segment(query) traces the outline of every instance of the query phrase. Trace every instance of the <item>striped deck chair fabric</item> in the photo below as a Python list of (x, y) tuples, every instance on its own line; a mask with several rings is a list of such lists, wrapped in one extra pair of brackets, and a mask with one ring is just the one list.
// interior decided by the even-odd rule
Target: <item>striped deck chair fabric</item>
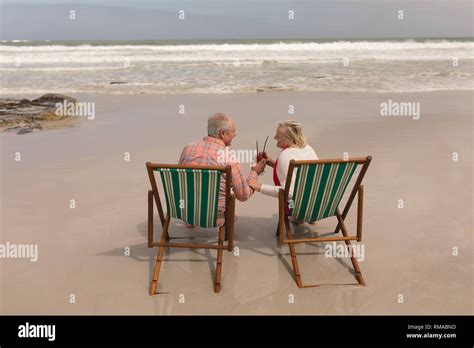
[(165, 195), (168, 214), (173, 218), (179, 219), (189, 224), (205, 228), (210, 228), (217, 227), (217, 214), (219, 190), (221, 172), (217, 170), (201, 169), (178, 169), (158, 168), (154, 170), (160, 173)]
[(353, 175), (358, 164), (353, 162), (348, 162), (344, 163), (325, 163), (307, 164), (298, 166), (293, 194), (293, 209), (290, 216), (301, 221), (311, 222), (336, 215), (336, 210), (342, 198), (348, 184)]

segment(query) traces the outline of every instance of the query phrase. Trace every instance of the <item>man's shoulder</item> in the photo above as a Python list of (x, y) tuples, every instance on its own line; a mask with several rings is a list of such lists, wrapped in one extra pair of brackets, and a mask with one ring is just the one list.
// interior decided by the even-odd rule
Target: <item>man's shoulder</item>
[(191, 146), (195, 146), (200, 144), (204, 144), (205, 143), (204, 140), (200, 139), (198, 140), (197, 140), (190, 142), (186, 145), (187, 147)]
[(184, 146), (183, 151), (184, 152), (191, 149), (199, 147), (203, 147), (205, 144), (206, 143), (202, 140), (197, 140), (189, 143)]
[(213, 165), (217, 165), (219, 158), (219, 153), (215, 153), (212, 148), (209, 147), (208, 143), (204, 140), (198, 140), (188, 143), (183, 149), (180, 158), (180, 163), (185, 164), (192, 164)]

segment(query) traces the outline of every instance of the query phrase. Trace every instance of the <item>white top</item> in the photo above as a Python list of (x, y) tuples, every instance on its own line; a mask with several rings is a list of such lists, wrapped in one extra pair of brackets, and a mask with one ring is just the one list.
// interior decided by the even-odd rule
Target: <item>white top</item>
[[(281, 187), (283, 190), (285, 187), (290, 160), (317, 160), (318, 158), (314, 150), (311, 146), (307, 145), (302, 148), (288, 148), (282, 151), (277, 158), (277, 166), (276, 170), (277, 176), (280, 182), (281, 186), (268, 185), (264, 184), (262, 185), (260, 190), (262, 194), (269, 195), (269, 196), (278, 197), (278, 193)], [(292, 197), (293, 190), (295, 183), (296, 173), (297, 169), (295, 169), (292, 176), (292, 180), (290, 189), (289, 193), (289, 197)]]

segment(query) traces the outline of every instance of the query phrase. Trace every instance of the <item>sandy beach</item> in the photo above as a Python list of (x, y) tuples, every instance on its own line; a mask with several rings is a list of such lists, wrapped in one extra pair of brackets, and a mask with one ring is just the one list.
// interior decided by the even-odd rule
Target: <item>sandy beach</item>
[[(218, 94), (144, 95), (72, 94), (80, 102), (95, 102), (96, 114), (94, 119), (83, 118), (69, 126), (21, 135), (1, 133), (1, 243), (38, 244), (38, 261), (11, 258), (0, 261), (0, 313), (5, 314), (402, 314), (473, 314), (473, 203), (472, 199), (473, 91), (438, 91), (410, 93), (325, 92), (274, 92)], [(302, 122), (308, 140), (320, 158), (338, 158), (346, 152), (352, 157), (372, 155), (373, 159), (365, 179), (364, 233), (365, 259), (360, 264), (367, 287), (330, 285), (336, 283), (354, 283), (349, 259), (326, 258), (322, 245), (297, 246), (303, 279), (308, 282), (326, 284), (318, 288), (299, 289), (293, 279), (288, 247), (279, 245), (274, 235), (277, 219), (277, 200), (257, 193), (246, 203), (237, 202), (235, 236), (239, 254), (224, 253), (221, 294), (213, 293), (215, 251), (174, 249), (166, 254), (158, 288), (160, 295), (151, 298), (148, 293), (156, 249), (147, 249), (147, 191), (150, 187), (144, 162), (177, 163), (183, 145), (206, 135), (206, 118), (218, 111), (228, 112), (237, 122), (237, 136), (231, 148), (251, 150), (269, 134), (268, 153), (275, 157), (279, 153), (272, 138), (278, 121), (293, 118)], [(380, 116), (380, 104), (389, 100), (420, 103), (420, 118)], [(174, 221), (170, 228), (171, 235), (215, 239), (216, 231), (189, 230)], [(312, 226), (304, 224), (295, 231), (325, 233), (335, 227), (335, 217)], [(355, 205), (348, 218), (349, 233), (355, 233)], [(155, 239), (159, 238), (161, 227), (155, 218)], [(271, 184), (270, 169), (260, 180)], [(288, 115), (288, 105), (294, 105), (295, 115)], [(16, 95), (17, 98), (34, 98), (40, 95)], [(75, 199), (75, 209), (70, 208), (70, 199)], [(128, 152), (131, 161), (123, 160)], [(178, 113), (183, 104), (185, 113)], [(456, 151), (459, 160), (452, 160)], [(18, 152), (22, 161), (15, 161)]]

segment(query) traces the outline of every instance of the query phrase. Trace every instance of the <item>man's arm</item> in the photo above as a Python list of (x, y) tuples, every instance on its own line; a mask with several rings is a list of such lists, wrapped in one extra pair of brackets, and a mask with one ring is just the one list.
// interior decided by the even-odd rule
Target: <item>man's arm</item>
[[(235, 195), (238, 200), (243, 202), (249, 199), (253, 193), (253, 191), (248, 185), (245, 177), (244, 176), (242, 168), (240, 164), (234, 163), (236, 164), (231, 164), (232, 172), (232, 185)], [(257, 178), (258, 174), (254, 171), (250, 171), (249, 177), (253, 177)]]
[[(249, 199), (254, 192), (254, 190), (249, 186), (245, 177), (244, 177), (241, 165), (236, 163), (231, 164), (232, 170), (232, 186), (234, 190), (236, 198), (241, 201), (245, 201)], [(263, 159), (254, 166), (251, 171), (248, 177), (257, 180), (259, 173), (263, 172), (267, 161)]]

